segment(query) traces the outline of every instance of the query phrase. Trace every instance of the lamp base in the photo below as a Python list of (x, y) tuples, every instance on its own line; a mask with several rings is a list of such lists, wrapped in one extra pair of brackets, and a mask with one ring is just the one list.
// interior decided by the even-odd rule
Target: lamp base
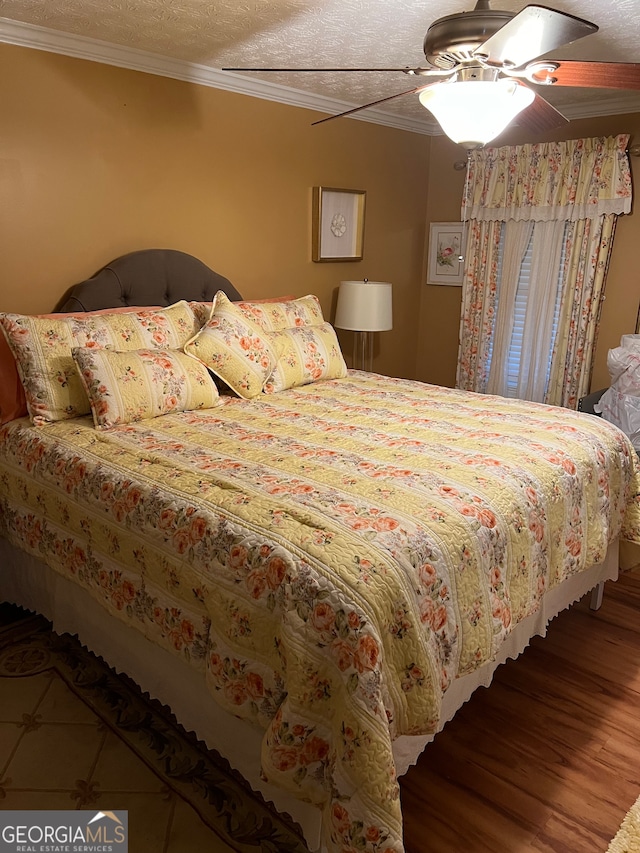
[(354, 331), (353, 350), (353, 367), (360, 370), (372, 372), (373, 362), (373, 333), (369, 331)]

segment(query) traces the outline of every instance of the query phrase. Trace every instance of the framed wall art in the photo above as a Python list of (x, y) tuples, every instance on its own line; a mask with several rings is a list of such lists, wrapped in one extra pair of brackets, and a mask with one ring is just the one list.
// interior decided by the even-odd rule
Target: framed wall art
[(324, 187), (313, 187), (312, 245), (312, 259), (316, 262), (347, 261), (360, 261), (363, 257), (365, 199), (367, 193), (362, 190), (343, 189)]
[(427, 277), (427, 284), (462, 286), (463, 280), (464, 262), (461, 258), (463, 231), (464, 227), (462, 222), (435, 222), (430, 225), (429, 249)]

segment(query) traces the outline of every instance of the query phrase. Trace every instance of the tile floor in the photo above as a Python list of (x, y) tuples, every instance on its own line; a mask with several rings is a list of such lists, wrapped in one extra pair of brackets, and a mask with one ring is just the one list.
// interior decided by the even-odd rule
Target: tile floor
[(73, 693), (54, 671), (25, 677), (0, 678), (0, 809), (88, 809), (129, 810), (129, 853), (229, 853), (231, 849), (200, 818), (195, 810), (166, 786), (158, 775), (103, 723), (83, 701)]

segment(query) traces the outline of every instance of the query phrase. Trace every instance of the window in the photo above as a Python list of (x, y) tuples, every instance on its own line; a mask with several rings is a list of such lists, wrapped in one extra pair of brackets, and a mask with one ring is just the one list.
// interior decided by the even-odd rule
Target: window
[[(507, 362), (505, 374), (505, 386), (502, 391), (503, 395), (512, 398), (520, 397), (522, 377), (527, 365), (523, 365), (523, 346), (527, 321), (532, 322), (531, 302), (536, 294), (532, 276), (534, 252), (536, 241), (536, 229), (535, 224), (520, 267), (513, 309), (513, 327), (507, 355)], [(553, 351), (559, 320), (565, 259), (566, 224), (564, 224), (559, 262), (553, 280), (554, 290), (553, 295), (553, 322), (550, 336), (541, 335), (539, 340), (545, 351), (538, 354), (543, 363), (545, 392), (548, 385)], [(498, 302), (500, 299), (500, 284), (502, 277), (502, 262), (504, 247), (506, 223), (502, 223), (500, 237), (498, 268), (497, 274), (498, 282)], [(491, 345), (490, 361), (493, 355), (493, 345)]]

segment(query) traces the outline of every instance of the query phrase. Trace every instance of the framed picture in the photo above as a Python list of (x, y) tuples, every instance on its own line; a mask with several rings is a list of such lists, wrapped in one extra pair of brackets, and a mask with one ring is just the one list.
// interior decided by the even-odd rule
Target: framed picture
[(463, 281), (464, 262), (461, 258), (463, 231), (463, 222), (435, 222), (430, 225), (429, 249), (427, 277), (427, 284), (462, 286)]
[(341, 189), (325, 187), (313, 187), (312, 256), (314, 262), (349, 261), (358, 261), (363, 259), (364, 225), (365, 200), (366, 192), (362, 190)]

